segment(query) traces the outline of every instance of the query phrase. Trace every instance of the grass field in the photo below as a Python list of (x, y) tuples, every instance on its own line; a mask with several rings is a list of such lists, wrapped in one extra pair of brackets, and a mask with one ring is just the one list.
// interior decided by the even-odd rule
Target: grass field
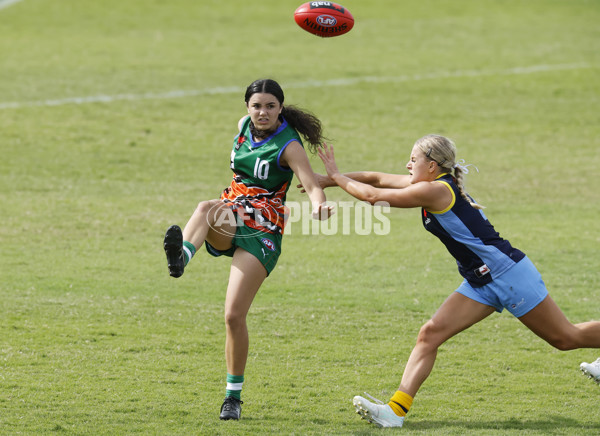
[[(223, 301), (230, 261), (198, 253), (180, 280), (169, 278), (161, 244), (165, 229), (172, 223), (184, 224), (199, 200), (215, 198), (230, 181), (229, 156), (237, 120), (244, 114), (243, 89), (256, 78), (273, 77), (285, 87), (286, 101), (310, 109), (322, 119), (342, 170), (369, 169), (402, 173), (414, 140), (432, 131), (452, 137), (459, 147), (459, 157), (479, 167), (468, 175), (468, 189), (486, 208), (486, 214), (502, 235), (528, 254), (542, 273), (552, 295), (573, 323), (600, 318), (599, 202), (600, 184), (594, 176), (600, 165), (600, 3), (594, 0), (345, 0), (357, 23), (349, 35), (323, 40), (302, 31), (292, 20), (297, 1), (135, 0), (24, 0), (0, 5), (0, 434), (111, 434), (228, 435), (232, 434), (363, 435), (381, 433), (354, 415), (351, 398), (365, 391), (386, 401), (394, 392), (419, 328), (461, 281), (454, 263), (441, 244), (422, 229), (417, 210), (390, 211), (390, 235), (303, 234), (296, 226), (286, 238), (278, 267), (264, 284), (249, 313), (250, 352), (243, 395), (243, 420), (220, 423), (218, 415), (225, 388)], [(424, 384), (401, 432), (424, 435), (588, 435), (600, 433), (599, 388), (579, 374), (579, 362), (597, 359), (599, 350), (555, 351), (506, 313), (494, 315), (442, 346), (433, 374)], [(352, 201), (338, 190), (325, 191), (333, 202)], [(306, 197), (293, 187), (287, 199), (301, 203)], [(322, 162), (313, 156), (314, 171), (323, 172)]]

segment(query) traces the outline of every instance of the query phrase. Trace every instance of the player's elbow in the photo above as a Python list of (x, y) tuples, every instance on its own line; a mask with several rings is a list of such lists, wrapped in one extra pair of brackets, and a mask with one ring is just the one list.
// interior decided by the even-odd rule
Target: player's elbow
[(368, 192), (360, 199), (372, 205), (374, 205), (377, 203), (381, 202), (381, 196), (376, 192)]

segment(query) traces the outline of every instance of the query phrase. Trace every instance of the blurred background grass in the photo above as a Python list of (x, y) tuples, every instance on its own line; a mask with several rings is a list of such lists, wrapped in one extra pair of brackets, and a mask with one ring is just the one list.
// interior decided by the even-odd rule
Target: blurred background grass
[[(244, 395), (243, 421), (221, 424), (217, 417), (225, 385), (223, 305), (229, 262), (199, 253), (181, 280), (169, 279), (160, 242), (170, 223), (184, 224), (199, 200), (216, 198), (229, 181), (228, 159), (237, 121), (244, 113), (243, 89), (257, 77), (274, 77), (285, 87), (286, 101), (309, 109), (322, 119), (343, 170), (369, 169), (403, 173), (413, 141), (427, 133), (438, 132), (456, 140), (460, 156), (479, 168), (468, 175), (468, 191), (487, 207), (486, 214), (502, 235), (529, 254), (542, 273), (553, 297), (575, 323), (598, 317), (598, 183), (593, 174), (600, 163), (599, 3), (592, 1), (346, 1), (357, 22), (350, 34), (325, 40), (303, 32), (293, 21), (294, 1), (101, 1), (95, 2), (24, 0), (0, 10), (0, 310), (0, 433), (147, 434), (368, 434), (375, 431), (352, 414), (351, 397), (365, 390), (385, 400), (396, 388), (419, 327), (460, 282), (454, 263), (440, 244), (421, 229), (417, 211), (392, 211), (390, 235), (303, 235), (296, 226), (286, 239), (279, 265), (262, 288), (249, 314), (251, 349)], [(578, 363), (596, 359), (595, 350), (557, 353), (505, 313), (491, 317), (443, 346), (434, 372), (421, 391), (404, 429), (421, 434), (593, 434), (600, 430), (599, 413), (589, 405), (598, 388), (578, 374)], [(351, 201), (347, 195), (328, 189), (329, 200)], [(292, 188), (288, 199), (303, 202), (305, 195)], [(166, 98), (174, 91), (183, 91), (184, 97)], [(315, 171), (323, 171), (321, 163), (313, 157)]]

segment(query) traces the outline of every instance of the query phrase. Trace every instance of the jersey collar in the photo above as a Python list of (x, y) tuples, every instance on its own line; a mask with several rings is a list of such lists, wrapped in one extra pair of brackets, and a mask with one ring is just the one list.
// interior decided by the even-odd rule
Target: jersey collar
[(283, 116), (281, 116), (281, 120), (282, 120), (281, 124), (274, 133), (270, 135), (270, 136), (259, 142), (254, 142), (254, 140), (250, 134), (251, 149), (252, 148), (257, 148), (263, 145), (269, 141), (275, 136), (279, 134), (282, 131), (289, 125)]

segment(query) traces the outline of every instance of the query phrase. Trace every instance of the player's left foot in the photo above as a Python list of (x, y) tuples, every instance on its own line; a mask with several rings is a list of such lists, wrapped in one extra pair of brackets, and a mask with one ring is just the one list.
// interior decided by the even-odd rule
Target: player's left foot
[(594, 380), (595, 382), (600, 384), (600, 358), (595, 361), (591, 363), (583, 362), (580, 366), (581, 371), (590, 378)]
[(242, 401), (236, 398), (228, 396), (230, 397), (226, 397), (221, 408), (220, 415), (220, 420), (239, 420), (241, 416), (241, 407)]
[(164, 249), (166, 254), (170, 275), (175, 278), (179, 277), (183, 274), (184, 270), (183, 238), (181, 228), (176, 225), (172, 225), (166, 232), (164, 240)]
[(374, 424), (379, 427), (402, 427), (404, 418), (396, 415), (389, 405), (375, 399), (373, 399), (381, 404), (375, 404), (368, 400), (360, 396), (355, 396), (353, 401), (356, 411), (361, 417), (369, 422)]

